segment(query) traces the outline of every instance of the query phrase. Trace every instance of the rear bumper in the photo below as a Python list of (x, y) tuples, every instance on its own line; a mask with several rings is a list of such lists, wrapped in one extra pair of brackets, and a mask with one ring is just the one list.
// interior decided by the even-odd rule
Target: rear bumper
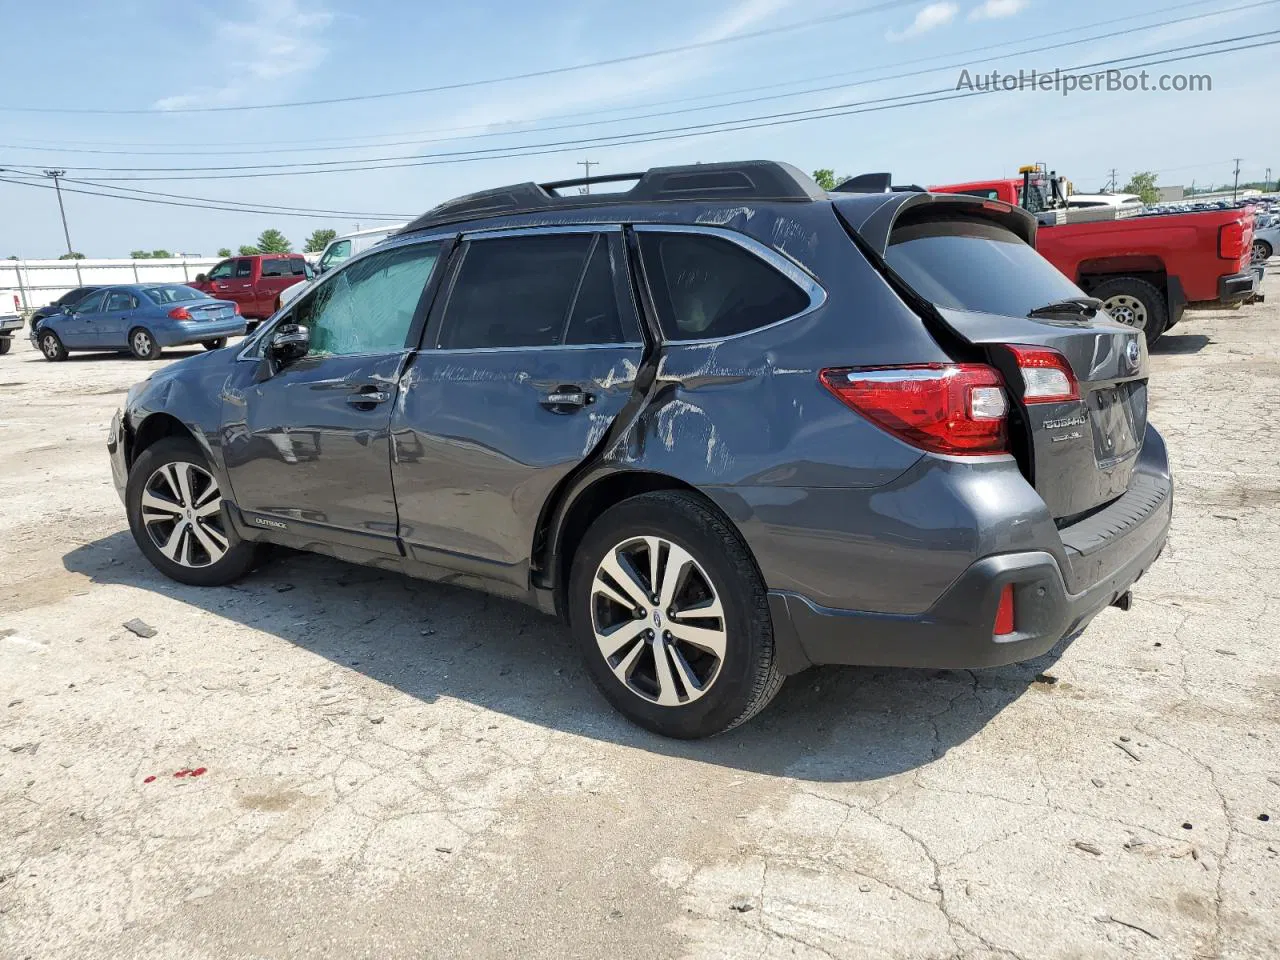
[[(1172, 483), (1159, 434), (1148, 433), (1149, 452), (1128, 493), (1092, 517), (1062, 531), (1061, 550), (1021, 550), (987, 556), (973, 561), (927, 610), (916, 615), (827, 608), (798, 593), (771, 590), (769, 598), (781, 668), (790, 673), (817, 664), (950, 668), (956, 669), (997, 666), (1038, 657), (1064, 638), (1077, 634), (1097, 613), (1117, 600), (1146, 572), (1165, 546), (1172, 513)], [(1014, 588), (1015, 633), (995, 638), (993, 627), (1002, 589), (1008, 584)]]
[(245, 335), (246, 325), (244, 318), (237, 315), (233, 319), (212, 321), (180, 322), (164, 327), (158, 327), (154, 332), (157, 342), (164, 347), (171, 347), (202, 342), (227, 337)]
[(23, 328), (23, 322), (21, 318), (16, 316), (5, 316), (0, 318), (0, 336), (11, 336)]
[(1243, 302), (1255, 294), (1259, 281), (1259, 275), (1250, 270), (1242, 273), (1220, 277), (1218, 281), (1218, 298), (1221, 303), (1231, 305)]

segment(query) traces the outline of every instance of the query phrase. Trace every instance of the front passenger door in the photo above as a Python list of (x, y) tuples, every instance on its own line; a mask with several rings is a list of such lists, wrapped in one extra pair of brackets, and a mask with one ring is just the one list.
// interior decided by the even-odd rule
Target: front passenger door
[(100, 291), (85, 298), (77, 304), (53, 327), (65, 346), (70, 349), (84, 349), (98, 346), (100, 342), (98, 323), (108, 291)]
[(381, 555), (398, 556), (397, 521), (390, 469), (389, 425), (401, 371), (411, 345), (416, 346), (425, 319), (428, 282), (442, 250), (439, 241), (400, 246), (353, 262), (301, 297), (279, 321), (304, 325), (311, 330), (308, 355), (274, 372), (264, 361), (239, 363), (234, 389), (224, 391), (223, 450), (235, 501), (250, 524)]

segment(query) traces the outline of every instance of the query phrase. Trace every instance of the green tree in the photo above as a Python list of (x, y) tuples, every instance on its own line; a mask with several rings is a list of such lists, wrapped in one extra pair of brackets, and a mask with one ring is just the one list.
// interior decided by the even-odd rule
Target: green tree
[(292, 252), (292, 245), (282, 232), (274, 228), (267, 228), (259, 235), (256, 245), (261, 253), (279, 254)]
[(304, 245), (304, 253), (317, 253), (323, 251), (329, 242), (336, 238), (337, 234), (336, 230), (324, 228), (322, 229), (316, 229), (306, 241)]
[(172, 258), (173, 254), (169, 251), (162, 248), (150, 251), (142, 250), (137, 250), (131, 251), (130, 257), (133, 259), (163, 259)]
[(218, 249), (218, 250), (216, 255), (221, 258), (226, 258), (232, 256), (232, 252), (230, 248), (226, 247), (222, 247)]
[(71, 252), (62, 255), (57, 259), (62, 260), (77, 260), (86, 259), (85, 255), (79, 252)]
[(829, 191), (833, 189), (838, 184), (834, 170), (830, 168), (821, 168), (812, 171), (812, 177), (822, 189)]
[(1159, 192), (1156, 186), (1157, 174), (1151, 171), (1135, 172), (1123, 189), (1123, 192), (1131, 193), (1139, 195), (1144, 203), (1149, 205), (1159, 203)]
[(258, 254), (262, 252), (258, 247), (250, 245), (240, 245), (238, 249), (238, 254), (241, 256), (250, 256)]
[(133, 250), (130, 254), (130, 259), (147, 259), (151, 258), (151, 254), (144, 250)]
[(161, 248), (151, 251), (150, 257), (154, 259), (164, 259), (173, 258), (174, 255), (166, 249)]

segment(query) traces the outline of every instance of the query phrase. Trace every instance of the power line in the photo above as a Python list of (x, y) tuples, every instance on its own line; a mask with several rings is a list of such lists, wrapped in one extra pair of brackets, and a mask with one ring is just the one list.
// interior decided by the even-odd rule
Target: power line
[(328, 98), (261, 104), (164, 109), (155, 107), (124, 109), (36, 107), (1, 105), (0, 111), (75, 114), (117, 115), (213, 113), (279, 109), (378, 100), (471, 88), (521, 80), (534, 79), (688, 52), (831, 23), (912, 4), (918, 0), (885, 0), (880, 3), (835, 14), (663, 49), (574, 65), (468, 81), (460, 81), (419, 88)]
[[(284, 213), (278, 210), (262, 210), (189, 203), (177, 201), (99, 192), (68, 187), (61, 187), (62, 192), (161, 205), (226, 212), (273, 216), (289, 216), (332, 220), (332, 216), (328, 215), (304, 213)], [(0, 177), (0, 182), (14, 185), (48, 190), (54, 188), (41, 183)], [(408, 219), (408, 215), (393, 217), (382, 217), (374, 219)]]
[[(183, 175), (116, 177), (95, 177), (99, 181), (131, 182), (136, 181), (246, 179), (279, 176), (389, 169), (545, 155), (596, 146), (615, 146), (659, 142), (717, 133), (776, 126), (894, 108), (886, 105), (901, 101), (928, 103), (962, 98), (958, 96), (939, 96), (931, 100), (912, 99), (954, 93), (955, 88), (941, 88), (914, 93), (748, 117), (576, 139), (423, 154), (396, 155), (353, 161), (315, 161), (290, 163), (184, 167), (72, 167), (78, 170), (143, 173), (198, 172), (198, 176)], [(1280, 34), (1280, 29), (1174, 47), (1063, 68), (1064, 74), (1193, 49), (1196, 53), (1128, 65), (1130, 69), (1199, 58), (1275, 45), (1278, 40), (1211, 50), (1201, 48)], [(229, 173), (217, 171), (255, 171)], [(898, 102), (897, 107), (912, 105)]]
[[(1257, 0), (1241, 6), (1146, 24), (1123, 30), (1106, 32), (1085, 37), (1006, 53), (977, 60), (960, 61), (924, 69), (873, 77), (867, 79), (719, 103), (593, 121), (555, 125), (540, 124), (526, 132), (547, 132), (693, 113), (827, 92), (918, 76), (1064, 48), (1178, 24), (1206, 19), (1280, 3), (1280, 0)], [(424, 140), (420, 137), (408, 140), (338, 146), (317, 146), (293, 149), (263, 149), (236, 151), (139, 151), (66, 148), (60, 152), (136, 156), (222, 156), (341, 151), (437, 143), (511, 136), (518, 131), (491, 131), (470, 136), (436, 138)], [(137, 168), (133, 167), (72, 167), (72, 169), (126, 172), (130, 171), (209, 170), (266, 168), (270, 165), (251, 165), (240, 166), (174, 167)], [(973, 53), (1060, 35), (1059, 31), (943, 55), (939, 55), (900, 62), (899, 66)], [(852, 73), (830, 74), (796, 82), (812, 82), (817, 80), (861, 75), (880, 68), (866, 68)], [(352, 158), (347, 160), (326, 161), (333, 165), (373, 161), (381, 158)], [(449, 130), (487, 129), (490, 125), (476, 125), (470, 127), (450, 128), (422, 133), (445, 132)], [(738, 92), (777, 89), (777, 84), (747, 88)], [(684, 101), (677, 100), (638, 105), (642, 108)], [(1234, 37), (1219, 41), (1209, 41), (1201, 45), (1206, 46), (1230, 42)], [(0, 144), (0, 149), (30, 149), (34, 148)], [(301, 162), (279, 163), (280, 168), (305, 164)], [(1144, 13), (1102, 23), (1134, 19)], [(564, 117), (589, 115), (600, 110), (583, 114), (565, 114)], [(726, 96), (733, 92), (727, 92), (715, 96)], [(403, 156), (388, 159), (409, 159)], [(1205, 0), (1194, 0), (1197, 5)]]

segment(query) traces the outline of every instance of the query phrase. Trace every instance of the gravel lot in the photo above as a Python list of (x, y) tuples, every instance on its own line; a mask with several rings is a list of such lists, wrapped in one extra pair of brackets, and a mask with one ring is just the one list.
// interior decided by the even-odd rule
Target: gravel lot
[[(286, 555), (234, 589), (190, 589), (160, 578), (135, 550), (110, 478), (104, 443), (109, 420), (128, 386), (181, 352), (152, 364), (101, 355), (49, 365), (23, 341), (0, 364), (0, 958), (498, 957), (1091, 958), (1271, 957), (1280, 955), (1280, 545), (1280, 280), (1268, 279), (1272, 301), (1233, 312), (1193, 313), (1155, 351), (1152, 419), (1167, 436), (1179, 485), (1171, 543), (1127, 612), (1105, 610), (1078, 641), (1030, 664), (978, 672), (821, 669), (791, 679), (771, 709), (740, 731), (700, 744), (665, 742), (627, 725), (597, 697), (558, 624), (516, 605), (316, 557)], [(146, 640), (121, 627), (137, 616), (157, 630)]]

